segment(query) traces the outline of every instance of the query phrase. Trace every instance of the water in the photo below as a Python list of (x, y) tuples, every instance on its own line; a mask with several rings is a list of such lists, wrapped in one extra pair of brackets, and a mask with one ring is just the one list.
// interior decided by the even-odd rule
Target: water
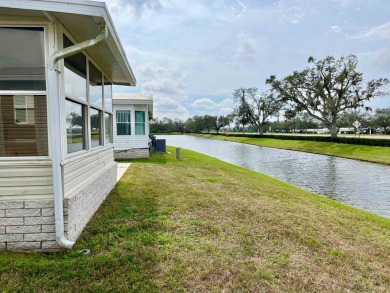
[(192, 136), (182, 135), (172, 135), (162, 136), (158, 135), (158, 139), (166, 139), (167, 145), (189, 149), (217, 158), (221, 160), (259, 172), (303, 188), (310, 191), (368, 211), (390, 218), (390, 166), (371, 163), (322, 155), (263, 147)]

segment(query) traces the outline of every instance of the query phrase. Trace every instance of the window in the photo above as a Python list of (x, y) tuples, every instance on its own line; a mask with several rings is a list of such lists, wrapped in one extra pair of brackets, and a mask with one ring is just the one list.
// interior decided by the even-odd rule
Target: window
[[(83, 101), (87, 101), (87, 96), (86, 73), (86, 57), (82, 53), (78, 53), (64, 59), (64, 75), (65, 93), (68, 98), (72, 98), (77, 99)], [(63, 39), (64, 47), (65, 48), (73, 45), (71, 41), (64, 35)]]
[(90, 62), (89, 63), (89, 89), (90, 103), (98, 107), (103, 107), (103, 77), (101, 72)]
[(91, 126), (90, 130), (91, 134), (91, 148), (96, 147), (100, 145), (102, 145), (101, 132), (101, 111), (91, 108), (90, 109), (90, 114)]
[[(0, 157), (29, 156), (48, 156), (47, 125), (47, 117), (46, 96), (24, 96), (0, 95)], [(28, 101), (29, 109), (22, 108), (21, 101)]]
[(112, 133), (112, 114), (106, 113), (105, 114), (105, 142), (106, 144), (111, 143), (113, 142)]
[(131, 125), (130, 114), (130, 110), (117, 110), (116, 113), (117, 134), (118, 135), (131, 135)]
[(84, 114), (83, 105), (70, 100), (66, 100), (65, 104), (66, 110), (66, 123), (67, 145), (67, 153), (71, 153), (83, 150), (86, 148), (85, 141), (85, 126), (84, 119), (85, 115)]
[(17, 95), (18, 96), (14, 96), (14, 112), (15, 124), (28, 124), (35, 125), (34, 96), (31, 96)]
[(145, 135), (145, 111), (135, 111), (135, 135)]
[(15, 90), (22, 91), (45, 91), (46, 87), (44, 45), (44, 29), (40, 27), (0, 27), (0, 38), (1, 42), (0, 51), (0, 91), (5, 90), (11, 91)]
[[(0, 49), (0, 157), (39, 156), (48, 156), (47, 111), (44, 42), (44, 27), (0, 27), (0, 38), (1, 42)], [(13, 91), (18, 91), (14, 94), (9, 93)], [(6, 95), (2, 91), (7, 91)]]

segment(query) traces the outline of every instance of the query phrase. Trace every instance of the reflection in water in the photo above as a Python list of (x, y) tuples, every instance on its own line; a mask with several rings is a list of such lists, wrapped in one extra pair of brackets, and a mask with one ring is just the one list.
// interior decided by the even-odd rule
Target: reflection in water
[(390, 218), (390, 167), (383, 165), (308, 153), (255, 146), (198, 137), (168, 135), (170, 136), (157, 136), (166, 140), (167, 145), (186, 148), (215, 157), (224, 161), (238, 165), (270, 176), (285, 181), (313, 192), (380, 215)]

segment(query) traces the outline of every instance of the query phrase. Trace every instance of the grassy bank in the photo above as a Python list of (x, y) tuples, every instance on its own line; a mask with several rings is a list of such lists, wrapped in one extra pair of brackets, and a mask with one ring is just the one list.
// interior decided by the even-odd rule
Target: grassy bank
[(384, 147), (370, 146), (346, 144), (326, 142), (322, 142), (294, 140), (284, 140), (268, 138), (235, 137), (231, 136), (207, 134), (195, 134), (198, 136), (208, 137), (216, 139), (238, 142), (262, 146), (300, 151), (321, 154), (334, 156), (359, 160), (390, 165), (390, 147)]
[[(44, 292), (48, 291), (65, 292), (231, 292), (338, 292), (342, 291), (365, 292), (386, 292), (390, 286), (390, 220), (340, 204), (254, 172), (219, 161), (190, 151), (182, 150), (182, 161), (175, 160), (174, 150), (169, 148), (172, 154), (155, 154), (149, 159), (134, 161), (87, 227), (71, 252), (52, 254), (35, 254), (29, 255), (1, 252), (0, 257), (0, 288), (6, 292)], [(91, 255), (86, 256), (76, 252), (83, 248), (91, 249)]]

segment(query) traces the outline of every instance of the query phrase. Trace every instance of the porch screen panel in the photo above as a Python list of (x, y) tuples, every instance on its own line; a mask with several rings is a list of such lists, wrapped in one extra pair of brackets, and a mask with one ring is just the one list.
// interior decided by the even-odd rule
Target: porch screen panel
[(44, 29), (41, 27), (0, 27), (0, 38), (1, 42), (0, 49), (0, 91), (6, 90), (11, 91), (45, 91), (46, 87), (44, 45)]
[[(68, 57), (64, 59), (64, 74), (65, 92), (66, 96), (72, 98), (77, 99), (83, 101), (87, 101), (87, 83), (86, 79), (87, 75), (86, 60), (86, 56), (81, 53), (79, 53)], [(64, 34), (63, 38), (64, 48), (74, 45)]]
[(105, 122), (105, 144), (108, 144), (113, 142), (112, 129), (112, 114), (108, 113), (105, 113), (104, 124)]
[(106, 111), (110, 111), (111, 112), (113, 108), (112, 105), (112, 83), (106, 78), (104, 78), (104, 107)]
[(47, 112), (46, 96), (32, 95), (0, 95), (0, 157), (38, 156), (48, 156)]
[(71, 153), (83, 150), (86, 148), (85, 141), (85, 122), (83, 105), (66, 99), (65, 105), (66, 109), (66, 123), (67, 145), (67, 153)]
[(102, 136), (101, 127), (101, 111), (91, 108), (90, 109), (90, 113), (91, 125), (90, 129), (91, 137), (91, 147), (96, 147), (100, 145), (102, 145), (102, 141), (101, 134)]
[(89, 62), (89, 89), (90, 103), (98, 107), (103, 107), (103, 76), (101, 72), (92, 64), (94, 63)]

